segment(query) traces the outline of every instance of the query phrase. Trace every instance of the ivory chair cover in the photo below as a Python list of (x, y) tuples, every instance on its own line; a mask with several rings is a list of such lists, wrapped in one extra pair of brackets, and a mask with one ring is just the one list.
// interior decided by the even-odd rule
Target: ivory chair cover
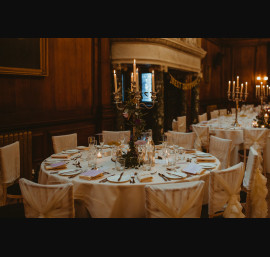
[(122, 135), (124, 135), (125, 139), (125, 143), (129, 142), (130, 140), (130, 132), (129, 130), (127, 131), (102, 131), (104, 144), (110, 144), (112, 142), (119, 142), (121, 134)]
[(75, 133), (73, 134), (64, 135), (58, 136), (52, 136), (52, 140), (53, 144), (54, 153), (58, 153), (64, 151), (64, 150), (75, 149), (77, 146), (77, 133)]
[(263, 159), (262, 154), (266, 146), (267, 139), (269, 130), (265, 128), (243, 128), (243, 134), (244, 142), (243, 147), (244, 145), (244, 164), (246, 163), (247, 149), (250, 149), (251, 145), (258, 153), (259, 157), (259, 168), (265, 172), (263, 173), (266, 173), (266, 169), (262, 166)]
[(240, 203), (240, 192), (244, 174), (244, 166), (242, 162), (226, 169), (212, 171), (210, 174), (209, 183), (209, 199), (208, 210), (209, 218), (219, 215), (218, 212), (221, 211), (224, 218), (243, 218), (246, 216), (242, 212), (242, 207)]
[(236, 112), (236, 108), (231, 108), (232, 115), (233, 114), (237, 113)]
[(201, 115), (198, 115), (198, 121), (199, 123), (203, 121), (207, 121), (207, 113), (205, 113)]
[(180, 146), (186, 149), (192, 149), (194, 148), (194, 144), (196, 136), (195, 132), (187, 132), (189, 133), (179, 132), (170, 131), (166, 132), (168, 144), (172, 144)]
[(232, 140), (232, 144), (230, 152), (230, 166), (232, 166), (240, 162), (240, 160), (238, 152), (240, 148), (244, 141), (243, 136), (243, 131), (239, 129), (240, 130), (222, 129), (212, 129), (212, 131), (215, 135), (215, 136), (220, 138)]
[(213, 110), (215, 111), (210, 112), (210, 117), (211, 119), (218, 118), (218, 113), (219, 115), (218, 110)]
[(202, 147), (204, 147), (208, 153), (209, 149), (209, 128), (208, 126), (192, 125), (192, 128), (196, 135), (195, 141), (194, 144), (194, 148), (200, 151), (202, 151)]
[(20, 154), (19, 141), (17, 141), (13, 143), (0, 148), (0, 199), (2, 204), (0, 205), (5, 205), (6, 203), (6, 198), (10, 196), (8, 195), (7, 194), (7, 187), (8, 187), (14, 184), (19, 179), (20, 175)]
[(267, 204), (266, 199), (268, 192), (267, 185), (266, 187), (267, 179), (261, 174), (261, 170), (257, 167), (259, 167), (259, 156), (256, 150), (252, 147), (250, 147), (247, 163), (242, 186), (243, 190), (247, 193), (246, 198), (246, 202), (244, 206), (246, 218), (263, 218), (267, 217), (268, 212), (268, 208)]
[(178, 128), (177, 131), (180, 132), (186, 132), (186, 116), (180, 116), (182, 117), (177, 117)]
[(74, 202), (73, 193), (73, 184), (71, 183), (51, 185), (44, 185), (33, 182), (28, 180), (22, 177), (19, 181), (20, 186), (23, 197), (24, 209), (26, 218), (74, 218), (75, 216)]
[(224, 116), (227, 115), (227, 109), (220, 109), (219, 112), (220, 116)]
[(172, 130), (177, 132), (178, 130), (178, 122), (175, 120), (173, 120), (172, 123)]
[(220, 138), (212, 135), (210, 136), (209, 153), (213, 155), (220, 160), (221, 164), (221, 169), (225, 169), (229, 167), (231, 150), (232, 146), (232, 140), (228, 139), (226, 139)]
[(187, 182), (167, 184), (149, 185), (145, 185), (145, 194), (146, 216), (148, 218), (200, 218), (201, 214), (202, 205), (205, 181), (193, 181), (191, 182)]

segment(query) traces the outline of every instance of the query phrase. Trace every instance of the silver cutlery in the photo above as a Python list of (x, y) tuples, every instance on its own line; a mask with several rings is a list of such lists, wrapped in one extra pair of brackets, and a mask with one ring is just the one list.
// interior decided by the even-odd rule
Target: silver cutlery
[(119, 181), (120, 181), (124, 172), (122, 172), (119, 177), (118, 180)]

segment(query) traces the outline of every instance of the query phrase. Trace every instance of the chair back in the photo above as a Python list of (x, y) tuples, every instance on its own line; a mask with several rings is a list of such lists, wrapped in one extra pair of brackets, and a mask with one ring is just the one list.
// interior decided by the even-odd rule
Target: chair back
[(20, 176), (20, 150), (19, 141), (14, 142), (14, 143), (4, 146), (0, 148), (0, 184), (9, 184), (15, 182)]
[(218, 211), (224, 211), (223, 217), (228, 218), (242, 218), (246, 216), (242, 212), (242, 207), (240, 203), (240, 197), (241, 185), (243, 180), (244, 172), (244, 164), (241, 162), (229, 168), (220, 170), (214, 170), (210, 173), (209, 184), (209, 196), (208, 213), (210, 218), (214, 216)]
[(208, 150), (209, 144), (209, 126), (192, 125), (192, 130), (195, 132), (196, 136), (194, 144), (194, 148), (200, 151), (202, 150), (202, 147), (206, 147)]
[(75, 149), (77, 146), (77, 133), (75, 133), (73, 134), (64, 135), (58, 136), (52, 136), (52, 140), (53, 144), (54, 153), (58, 153), (63, 151), (66, 150)]
[(199, 123), (203, 121), (207, 121), (207, 113), (203, 113), (205, 114), (198, 115), (198, 121)]
[(232, 140), (219, 138), (220, 137), (212, 136), (211, 134), (210, 138), (209, 149), (209, 153), (213, 155), (217, 158), (218, 158), (221, 164), (221, 169), (225, 169), (228, 168), (230, 161), (230, 156), (232, 145)]
[(104, 144), (118, 143), (120, 139), (121, 135), (124, 135), (125, 139), (125, 143), (129, 142), (130, 140), (130, 132), (129, 130), (127, 131), (102, 131)]
[(227, 109), (220, 109), (219, 111), (219, 115), (222, 116), (228, 115), (227, 114)]
[(182, 117), (177, 117), (178, 128), (177, 131), (180, 132), (186, 132), (186, 116), (180, 116)]
[(146, 217), (149, 218), (200, 218), (202, 206), (205, 181), (192, 181), (190, 182), (175, 183), (169, 184), (147, 185), (145, 187), (145, 197)]
[(172, 122), (172, 130), (177, 132), (178, 130), (178, 122), (174, 120)]
[(248, 149), (252, 146), (257, 152), (260, 148), (261, 151), (265, 147), (267, 139), (268, 133), (268, 129), (266, 128), (243, 128), (243, 134), (244, 144), (244, 148)]
[(28, 180), (23, 178), (22, 177), (19, 181), (20, 188), (22, 193), (25, 213), (25, 218), (74, 218), (75, 216), (74, 204), (73, 189), (73, 183), (50, 185), (39, 184)]
[(213, 110), (215, 111), (210, 112), (210, 117), (211, 119), (218, 118), (218, 113), (219, 115), (218, 110)]
[(167, 137), (168, 144), (172, 144), (180, 146), (186, 149), (192, 149), (194, 148), (194, 144), (196, 136), (195, 132), (186, 132), (188, 133), (180, 132), (169, 131), (166, 133)]

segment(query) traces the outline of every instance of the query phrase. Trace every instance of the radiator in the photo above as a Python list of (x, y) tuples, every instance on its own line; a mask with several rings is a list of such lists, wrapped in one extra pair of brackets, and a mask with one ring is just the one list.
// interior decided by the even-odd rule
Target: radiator
[(19, 131), (18, 132), (14, 132), (4, 133), (0, 134), (0, 147), (5, 146), (14, 142), (19, 141), (20, 147), (20, 171), (21, 177), (31, 180), (32, 178), (32, 132), (30, 131)]

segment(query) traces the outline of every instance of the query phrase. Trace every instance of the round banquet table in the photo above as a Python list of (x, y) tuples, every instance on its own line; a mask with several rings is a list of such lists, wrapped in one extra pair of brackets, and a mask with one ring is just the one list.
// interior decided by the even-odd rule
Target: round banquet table
[[(205, 181), (204, 199), (203, 204), (208, 204), (208, 196), (209, 178), (210, 170), (204, 170), (200, 175), (187, 174), (187, 177), (166, 181), (157, 174), (166, 172), (165, 160), (155, 159), (155, 165), (149, 172), (151, 173), (156, 172), (152, 176), (152, 182), (140, 182), (136, 175), (134, 184), (129, 181), (122, 183), (116, 183), (110, 182), (100, 183), (101, 180), (114, 174), (120, 174), (121, 172), (115, 170), (115, 162), (111, 161), (110, 151), (103, 150), (104, 155), (107, 157), (97, 158), (97, 168), (107, 172), (100, 179), (87, 180), (80, 178), (80, 175), (72, 178), (56, 174), (56, 170), (47, 170), (45, 167), (45, 162), (53, 159), (51, 157), (47, 158), (41, 165), (38, 182), (41, 184), (61, 183), (72, 182), (74, 186), (74, 200), (80, 203), (80, 208), (88, 211), (78, 211), (79, 215), (75, 217), (89, 217), (89, 212), (92, 218), (145, 218), (145, 194), (144, 189), (145, 185), (167, 183), (172, 183), (188, 181), (203, 180)], [(87, 157), (88, 151), (84, 150), (79, 153), (72, 156), (67, 161), (67, 168), (75, 168), (73, 158), (81, 155), (78, 160), (83, 170), (89, 170), (88, 166)], [(193, 163), (197, 163), (195, 154), (190, 154), (184, 153), (181, 160), (176, 163), (176, 166), (183, 168), (190, 163), (185, 161), (189, 158)], [(142, 172), (142, 169), (133, 169), (125, 169), (124, 174), (127, 175)], [(216, 166), (213, 170), (220, 169), (220, 161), (214, 157)], [(156, 158), (160, 154), (156, 151)]]

